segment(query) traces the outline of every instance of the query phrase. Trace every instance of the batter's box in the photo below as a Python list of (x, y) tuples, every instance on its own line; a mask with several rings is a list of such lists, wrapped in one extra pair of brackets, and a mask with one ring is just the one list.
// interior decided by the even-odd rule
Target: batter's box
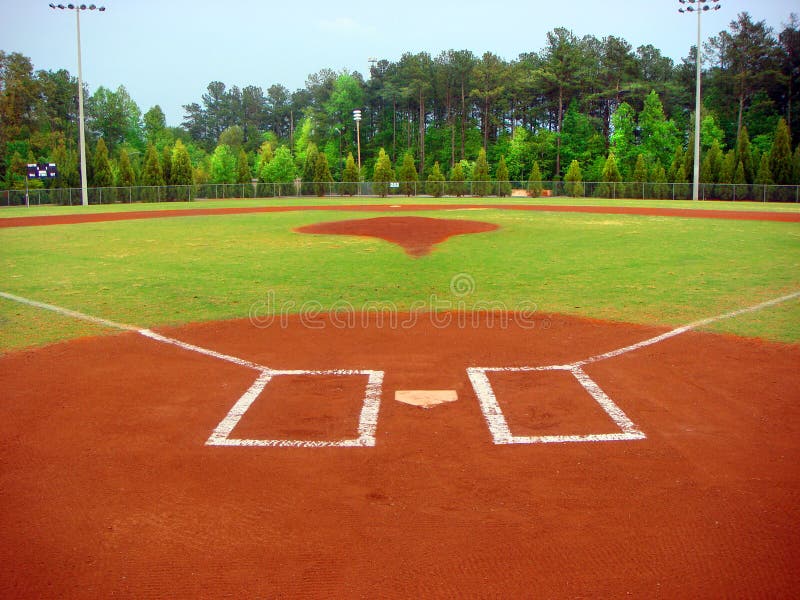
[[(580, 367), (565, 365), (563, 366), (492, 368), (468, 368), (467, 372), (477, 396), (483, 413), (495, 444), (519, 444), (622, 441), (646, 439), (646, 437), (625, 414)], [(585, 391), (594, 399), (620, 431), (616, 432), (556, 435), (514, 435), (510, 430), (506, 416), (501, 408), (487, 374), (492, 372), (508, 374), (513, 373), (529, 373), (538, 371), (566, 371), (572, 374)]]
[[(383, 377), (383, 371), (361, 370), (336, 370), (318, 371), (296, 370), (270, 370), (264, 369), (254, 383), (234, 405), (226, 416), (219, 424), (206, 442), (206, 445), (216, 446), (317, 447), (367, 447), (374, 446)], [(356, 376), (367, 377), (367, 381), (357, 427), (356, 437), (330, 440), (304, 439), (252, 439), (230, 437), (234, 430), (270, 381), (281, 376), (289, 376), (293, 378), (321, 378), (325, 379)]]

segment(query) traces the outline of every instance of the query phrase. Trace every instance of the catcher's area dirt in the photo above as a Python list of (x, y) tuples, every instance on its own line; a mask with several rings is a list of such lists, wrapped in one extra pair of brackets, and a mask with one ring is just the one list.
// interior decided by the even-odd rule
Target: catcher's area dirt
[(175, 217), (205, 216), (270, 212), (285, 212), (307, 210), (330, 211), (366, 211), (371, 212), (402, 211), (433, 211), (467, 209), (490, 209), (608, 214), (623, 214), (696, 218), (773, 221), (784, 222), (800, 222), (800, 213), (760, 211), (739, 211), (708, 209), (653, 208), (647, 207), (535, 205), (519, 204), (501, 204), (436, 204), (398, 205), (380, 204), (356, 205), (287, 206), (232, 207), (228, 208), (197, 208), (182, 210), (134, 211), (129, 212), (57, 215), (53, 216), (0, 218), (0, 227), (12, 227), (66, 224)]
[(379, 238), (399, 245), (412, 257), (424, 256), (430, 253), (434, 246), (456, 235), (473, 234), (498, 230), (498, 225), (479, 221), (418, 217), (409, 216), (407, 217), (385, 217), (327, 222), (301, 227), (294, 230), (300, 233), (349, 235)]
[[(475, 327), (436, 327), (422, 314), (413, 327), (380, 328), (375, 321), (343, 329), (317, 316), (314, 329), (293, 318), (260, 330), (246, 321), (202, 324), (161, 333), (279, 369), (379, 369), (385, 371), (375, 448), (209, 447), (205, 440), (257, 376), (253, 370), (128, 333), (80, 340), (0, 357), (0, 520), (0, 595), (7, 598), (56, 597), (516, 598), (565, 597), (790, 597), (800, 586), (797, 558), (800, 536), (800, 347), (691, 332), (584, 369), (648, 437), (640, 441), (494, 446), (465, 369), (469, 367), (562, 364), (649, 338), (661, 329), (539, 315), (534, 329), (490, 327), (485, 318)], [(354, 434), (365, 382), (357, 377), (286, 377), (271, 381), (234, 431), (254, 437), (328, 439)], [(491, 381), (512, 429), (524, 433), (558, 434), (614, 431), (615, 426), (566, 372), (498, 374)], [(425, 410), (393, 401), (395, 390), (456, 389), (459, 401)]]

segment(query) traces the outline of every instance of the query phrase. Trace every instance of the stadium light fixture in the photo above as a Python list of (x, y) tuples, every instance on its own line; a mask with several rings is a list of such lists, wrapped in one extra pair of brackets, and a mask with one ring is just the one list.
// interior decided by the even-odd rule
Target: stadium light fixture
[(86, 162), (84, 111), (82, 71), (80, 31), (80, 11), (87, 10), (103, 12), (107, 9), (103, 6), (98, 7), (94, 3), (88, 6), (84, 4), (79, 5), (71, 4), (66, 5), (50, 3), (49, 5), (51, 9), (68, 10), (74, 10), (76, 15), (77, 42), (78, 58), (78, 86), (79, 108), (79, 133), (81, 184), (81, 191), (82, 203), (85, 207), (88, 203), (87, 167)]
[(700, 156), (701, 93), (701, 13), (721, 9), (720, 0), (678, 0), (681, 5), (686, 6), (678, 9), (678, 13), (697, 13), (696, 81), (694, 156), (693, 191), (693, 200), (699, 200)]
[(357, 146), (358, 160), (359, 176), (360, 178), (361, 170), (360, 144), (360, 122), (362, 119), (362, 111), (359, 109), (355, 109), (353, 112), (353, 117), (356, 123), (357, 135)]

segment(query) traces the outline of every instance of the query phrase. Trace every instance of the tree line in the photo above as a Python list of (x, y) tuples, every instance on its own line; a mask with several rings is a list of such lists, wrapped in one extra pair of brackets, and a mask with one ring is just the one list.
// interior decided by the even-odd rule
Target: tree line
[[(214, 80), (199, 100), (185, 105), (182, 126), (169, 128), (158, 104), (143, 113), (122, 85), (116, 91), (101, 87), (86, 96), (89, 182), (96, 187), (262, 182), (288, 184), (300, 178), (312, 191), (314, 182), (401, 181), (433, 181), (432, 189), (452, 193), (452, 181), (566, 181), (682, 183), (692, 178), (696, 47), (677, 64), (650, 44), (635, 49), (621, 37), (577, 36), (565, 27), (548, 31), (543, 48), (508, 61), (488, 51), (479, 57), (468, 50), (449, 50), (434, 57), (424, 52), (373, 62), (367, 80), (360, 73), (325, 69), (308, 76), (304, 88), (291, 92), (284, 85), (231, 87)], [(800, 23), (793, 13), (779, 32), (743, 13), (704, 45), (701, 180), (713, 184), (800, 184), (800, 139)], [(18, 53), (0, 53), (0, 177), (8, 189), (24, 187), (26, 163), (45, 161), (58, 163), (61, 177), (40, 186), (78, 187), (77, 81), (68, 71), (35, 71), (30, 59)], [(352, 110), (361, 108), (361, 154), (358, 158)], [(502, 196), (505, 185), (490, 188)]]

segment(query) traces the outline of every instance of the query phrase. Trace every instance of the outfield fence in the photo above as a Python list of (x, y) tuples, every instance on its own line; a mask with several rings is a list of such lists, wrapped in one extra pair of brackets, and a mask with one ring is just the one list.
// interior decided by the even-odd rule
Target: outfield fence
[[(287, 183), (203, 184), (176, 186), (94, 187), (88, 189), (89, 204), (134, 203), (239, 198), (304, 197), (355, 197), (376, 198), (392, 196), (457, 197), (564, 197), (657, 200), (686, 200), (692, 198), (692, 183), (608, 182), (584, 182), (576, 183), (557, 181), (530, 182), (526, 181), (493, 182), (479, 181), (399, 182), (303, 182), (298, 180)], [(718, 200), (776, 202), (800, 202), (800, 185), (718, 184), (704, 183), (700, 185), (699, 197), (703, 200)], [(40, 189), (0, 191), (0, 206), (41, 205), (81, 205), (81, 188), (46, 188)]]

